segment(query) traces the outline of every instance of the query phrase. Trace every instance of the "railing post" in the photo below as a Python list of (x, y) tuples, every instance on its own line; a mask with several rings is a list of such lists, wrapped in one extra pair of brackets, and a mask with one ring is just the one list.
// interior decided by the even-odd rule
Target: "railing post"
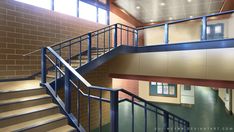
[(65, 81), (64, 85), (65, 91), (65, 97), (64, 95), (65, 99), (65, 108), (68, 113), (71, 113), (71, 90), (70, 77), (71, 75), (69, 69), (65, 67)]
[(92, 34), (90, 33), (88, 33), (88, 59), (87, 57), (88, 61), (89, 63), (91, 60), (91, 54), (92, 40)]
[(136, 31), (135, 35), (134, 39), (135, 37), (135, 46), (138, 47), (138, 43), (139, 39), (138, 36), (139, 38), (138, 34), (138, 30), (134, 30)]
[(167, 44), (169, 43), (169, 26), (167, 22), (164, 26), (164, 43)]
[(41, 50), (41, 84), (45, 84), (46, 82), (46, 49), (44, 46)]
[(186, 122), (186, 132), (189, 132), (190, 130), (190, 123), (188, 122)]
[(163, 128), (163, 132), (169, 132), (169, 116), (168, 112), (164, 112), (164, 121)]
[(111, 91), (110, 103), (111, 109), (111, 114), (110, 112), (111, 116), (111, 132), (118, 132), (118, 91)]
[(205, 15), (202, 19), (202, 40), (207, 40), (207, 18)]
[(117, 33), (118, 29), (118, 25), (116, 23), (114, 26), (114, 48), (118, 47), (117, 46), (117, 40), (118, 38), (117, 39), (118, 35), (118, 31)]

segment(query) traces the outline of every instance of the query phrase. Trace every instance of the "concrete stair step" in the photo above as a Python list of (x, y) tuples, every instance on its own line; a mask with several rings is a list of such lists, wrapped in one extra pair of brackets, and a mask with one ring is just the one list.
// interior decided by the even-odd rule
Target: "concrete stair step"
[(69, 125), (64, 125), (66, 126), (62, 126), (55, 129), (48, 131), (51, 132), (75, 132), (76, 130), (76, 129)]
[(14, 131), (18, 131), (33, 132), (40, 131), (42, 132), (52, 130), (65, 125), (67, 124), (67, 120), (66, 117), (62, 114), (57, 113), (55, 114), (54, 114), (47, 116), (32, 120), (16, 124), (6, 127), (0, 129), (0, 131), (5, 132)]
[(32, 106), (42, 105), (43, 104), (47, 104), (51, 102), (52, 102), (52, 101), (51, 97), (47, 94), (43, 94), (41, 95), (37, 95), (24, 97), (16, 98), (1, 100), (0, 101), (0, 112), (12, 111), (13, 110), (20, 109)]
[(9, 111), (5, 112), (1, 112), (0, 115), (0, 128), (4, 126), (7, 126), (20, 123), (21, 122), (23, 122), (35, 119), (41, 117), (57, 113), (59, 112), (58, 106), (57, 105), (53, 103), (48, 103), (50, 104), (46, 104), (30, 107), (25, 108)]
[(46, 89), (41, 87), (37, 87), (39, 88), (21, 88), (8, 90), (6, 89), (0, 90), (0, 101), (3, 100), (14, 98), (17, 98), (24, 97), (37, 95), (46, 94)]
[(36, 80), (26, 80), (24, 81), (5, 82), (1, 82), (0, 85), (0, 93), (10, 92), (14, 92), (18, 91), (27, 90), (37, 89), (40, 88), (40, 81)]

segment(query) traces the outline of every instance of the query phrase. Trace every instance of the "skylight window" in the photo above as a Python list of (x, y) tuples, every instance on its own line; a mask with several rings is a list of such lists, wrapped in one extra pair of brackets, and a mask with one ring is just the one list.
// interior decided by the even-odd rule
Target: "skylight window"
[(97, 18), (97, 10), (95, 6), (85, 3), (81, 1), (79, 3), (79, 17), (84, 19), (96, 22)]
[(61, 13), (73, 16), (77, 16), (77, 0), (54, 0), (54, 10)]

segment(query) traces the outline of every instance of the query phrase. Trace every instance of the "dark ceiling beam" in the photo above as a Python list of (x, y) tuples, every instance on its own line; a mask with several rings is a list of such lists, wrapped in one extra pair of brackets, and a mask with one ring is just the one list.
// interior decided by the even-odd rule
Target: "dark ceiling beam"
[(182, 78), (170, 77), (152, 76), (137, 75), (123, 74), (109, 74), (109, 77), (114, 78), (126, 79), (137, 80), (148, 81), (161, 82), (165, 83), (180, 84), (185, 84), (189, 85), (202, 86), (218, 88), (227, 88), (234, 89), (234, 81), (230, 81), (216, 80), (200, 79)]
[(130, 23), (136, 27), (142, 26), (143, 24), (134, 17), (132, 16), (128, 13), (119, 7), (115, 4), (115, 0), (110, 0), (110, 11), (120, 17), (126, 21)]

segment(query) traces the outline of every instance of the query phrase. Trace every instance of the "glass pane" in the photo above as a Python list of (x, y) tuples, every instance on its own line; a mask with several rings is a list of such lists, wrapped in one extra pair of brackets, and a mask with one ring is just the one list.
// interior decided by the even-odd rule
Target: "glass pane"
[(169, 94), (171, 95), (175, 95), (175, 88), (173, 87), (169, 87)]
[(215, 25), (215, 33), (222, 33), (222, 29), (221, 25), (217, 25), (216, 27)]
[(158, 86), (157, 88), (157, 92), (158, 94), (162, 94), (162, 86)]
[(80, 18), (84, 18), (84, 19), (96, 22), (97, 16), (97, 11), (95, 6), (85, 3), (81, 1), (79, 3), (79, 16)]
[(65, 0), (67, 1), (63, 0), (54, 0), (54, 10), (58, 12), (73, 16), (77, 16), (77, 0)]
[(208, 26), (207, 29), (207, 34), (210, 34), (211, 32), (210, 26)]
[(43, 8), (47, 9), (51, 9), (52, 6), (50, 5), (52, 5), (51, 0), (15, 0), (17, 1), (32, 5)]
[(168, 92), (168, 87), (164, 87), (163, 90), (163, 94), (166, 94), (167, 96)]
[(107, 11), (103, 9), (99, 8), (98, 9), (98, 22), (102, 24), (107, 24)]

